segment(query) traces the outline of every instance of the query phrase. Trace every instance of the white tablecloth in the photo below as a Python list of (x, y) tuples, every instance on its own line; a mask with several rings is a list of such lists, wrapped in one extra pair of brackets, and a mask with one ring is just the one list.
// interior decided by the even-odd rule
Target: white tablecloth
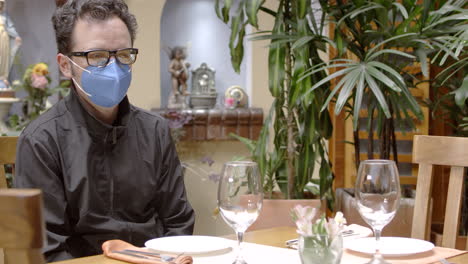
[[(244, 243), (243, 255), (248, 264), (301, 264), (298, 252), (297, 250), (274, 247), (251, 243)], [(392, 263), (397, 264), (409, 263), (414, 264), (420, 264), (439, 263), (438, 260), (442, 258), (449, 258), (465, 252), (460, 250), (436, 247), (433, 250), (423, 253), (403, 257), (389, 258), (386, 259)], [(234, 260), (236, 256), (236, 250), (229, 250), (229, 251), (215, 255), (209, 256), (194, 256), (194, 264), (231, 264)], [(344, 249), (343, 253), (342, 264), (360, 264), (365, 263), (370, 260), (370, 255), (361, 254), (349, 251)], [(234, 249), (237, 243), (233, 241), (233, 247)]]
[[(243, 250), (243, 255), (248, 264), (301, 264), (297, 249), (296, 250), (274, 247), (251, 243), (244, 243)], [(210, 256), (193, 256), (194, 260), (194, 264), (231, 264), (235, 260), (236, 256), (236, 250), (230, 250), (227, 252), (216, 255)], [(233, 247), (235, 248), (237, 242), (233, 242)]]

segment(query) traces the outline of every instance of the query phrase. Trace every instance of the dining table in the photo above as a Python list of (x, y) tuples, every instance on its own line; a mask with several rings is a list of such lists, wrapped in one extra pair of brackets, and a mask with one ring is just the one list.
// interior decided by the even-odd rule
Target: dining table
[[(245, 233), (244, 238), (244, 242), (248, 242), (263, 245), (282, 248), (286, 248), (285, 241), (297, 238), (296, 228), (291, 226), (283, 226), (281, 227), (277, 227), (271, 228), (252, 231)], [(57, 262), (53, 262), (53, 264), (87, 264), (91, 263), (96, 264), (124, 264), (128, 262), (111, 259), (103, 255), (94, 256), (79, 258)], [(448, 263), (460, 264), (464, 264), (468, 263), (468, 252), (464, 251), (459, 255), (447, 258)], [(236, 235), (228, 235), (222, 237), (234, 240), (236, 239)], [(439, 262), (431, 262), (434, 263), (441, 263)], [(301, 264), (298, 261), (297, 264)], [(290, 264), (296, 264), (295, 262)]]

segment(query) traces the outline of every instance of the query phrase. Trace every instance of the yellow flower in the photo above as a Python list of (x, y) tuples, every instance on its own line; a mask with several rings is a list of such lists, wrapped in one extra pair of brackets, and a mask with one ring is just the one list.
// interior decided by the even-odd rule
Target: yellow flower
[(33, 74), (35, 74), (39, 76), (43, 76), (48, 74), (48, 68), (47, 64), (43, 63), (37, 63), (33, 68)]

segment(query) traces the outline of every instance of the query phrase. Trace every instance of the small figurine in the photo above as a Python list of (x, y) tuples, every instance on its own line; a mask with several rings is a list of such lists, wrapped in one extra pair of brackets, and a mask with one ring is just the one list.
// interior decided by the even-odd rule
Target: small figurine
[(185, 62), (186, 55), (184, 47), (176, 46), (171, 51), (170, 57), (171, 61), (169, 67), (169, 71), (172, 76), (172, 90), (174, 95), (180, 95), (186, 96), (190, 94), (187, 91), (187, 82), (189, 75), (188, 69), (191, 65), (187, 62)]

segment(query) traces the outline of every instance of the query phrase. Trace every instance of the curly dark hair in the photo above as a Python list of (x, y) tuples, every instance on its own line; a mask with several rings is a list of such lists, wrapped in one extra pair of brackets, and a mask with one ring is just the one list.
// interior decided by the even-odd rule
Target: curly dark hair
[(57, 8), (52, 17), (52, 21), (56, 35), (57, 46), (59, 53), (68, 54), (71, 50), (73, 29), (78, 19), (93, 20), (103, 21), (115, 16), (121, 19), (126, 25), (130, 33), (132, 45), (133, 45), (136, 36), (137, 24), (135, 17), (129, 12), (128, 7), (123, 0), (69, 0), (61, 6)]

